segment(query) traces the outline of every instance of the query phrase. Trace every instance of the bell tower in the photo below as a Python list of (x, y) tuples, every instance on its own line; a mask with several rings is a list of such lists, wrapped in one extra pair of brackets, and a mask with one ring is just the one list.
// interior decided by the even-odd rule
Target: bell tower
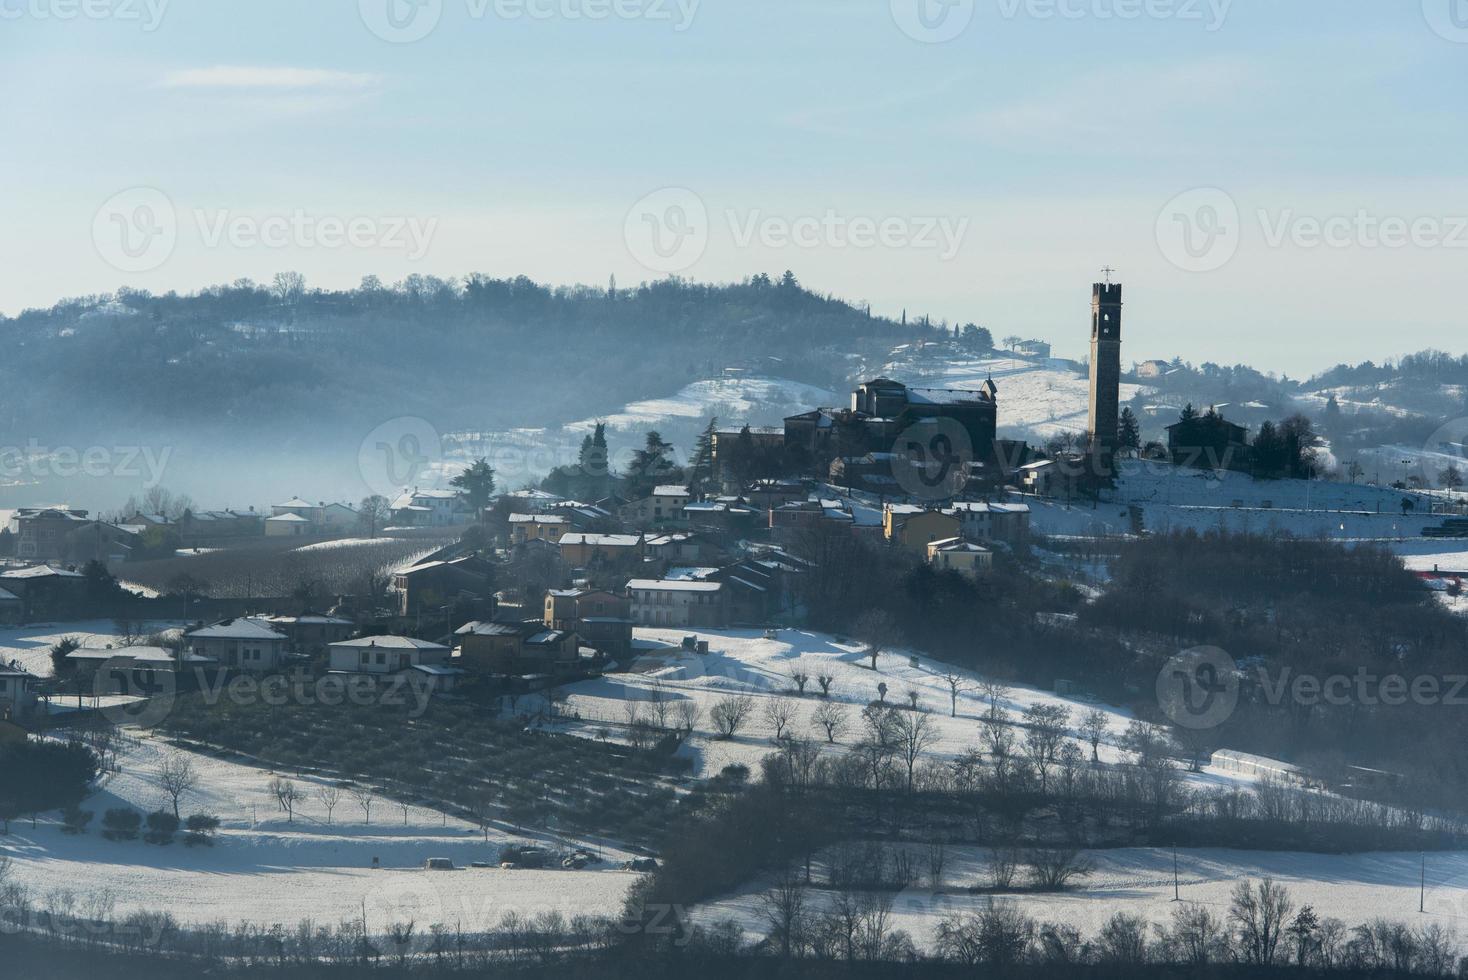
[(1118, 441), (1122, 294), (1122, 285), (1109, 281), (1113, 269), (1104, 269), (1107, 281), (1093, 284), (1090, 363), (1089, 430), (1093, 449), (1105, 456), (1115, 450)]

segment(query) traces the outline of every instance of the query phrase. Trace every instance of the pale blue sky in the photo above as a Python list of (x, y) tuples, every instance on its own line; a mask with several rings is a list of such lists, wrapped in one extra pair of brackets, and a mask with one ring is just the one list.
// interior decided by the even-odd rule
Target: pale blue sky
[[(0, 312), (125, 285), (164, 291), (299, 268), (314, 285), (352, 286), (364, 275), (523, 273), (551, 282), (634, 282), (654, 276), (624, 232), (630, 208), (659, 188), (688, 188), (707, 211), (707, 241), (681, 273), (711, 281), (792, 267), (807, 285), (896, 313), (903, 308), (1053, 340), (1061, 354), (1081, 353), (1090, 283), (1108, 262), (1128, 285), (1127, 356), (1247, 362), (1292, 373), (1429, 346), (1463, 350), (1468, 242), (1468, 0), (1234, 0), (1025, 0), (978, 0), (966, 28), (944, 44), (917, 41), (900, 29), (905, 1), (816, 0), (702, 0), (687, 23), (675, 0), (617, 0), (641, 18), (571, 19), (586, 0), (504, 0), (500, 15), (486, 0), (443, 0), (435, 29), (414, 43), (388, 43), (369, 30), (357, 0), (170, 0), (124, 0), (0, 0), (0, 161), (7, 176), (0, 200)], [(160, 190), (175, 212), (176, 244), (142, 272), (120, 269), (96, 241), (99, 207), (136, 187)], [(1220, 188), (1239, 213), (1218, 251), (1178, 262), (1172, 200), (1193, 188)], [(209, 235), (222, 219), (270, 223), (300, 214), (310, 221), (368, 219), (365, 239), (335, 246), (293, 232), (283, 246)], [(860, 248), (823, 229), (805, 246), (783, 240), (781, 227), (830, 215), (844, 221), (898, 222), (896, 240)], [(1416, 227), (1416, 243), (1388, 248), (1373, 229), (1383, 220)], [(926, 226), (962, 230), (953, 247), (929, 246)], [(1313, 245), (1312, 221), (1336, 228), (1338, 244)], [(419, 249), (392, 232), (404, 221), (424, 232)], [(106, 17), (57, 18), (84, 1)]]

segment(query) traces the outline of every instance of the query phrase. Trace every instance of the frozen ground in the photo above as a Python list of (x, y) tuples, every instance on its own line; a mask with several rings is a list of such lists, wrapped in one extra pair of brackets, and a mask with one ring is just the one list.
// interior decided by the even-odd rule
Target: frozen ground
[[(119, 772), (106, 775), (83, 807), (97, 813), (89, 834), (66, 836), (53, 821), (11, 823), (11, 836), (0, 838), (0, 854), (13, 858), (15, 878), (42, 904), (47, 893), (67, 890), (78, 896), (110, 891), (120, 912), (135, 909), (166, 910), (189, 924), (220, 920), (292, 925), (306, 917), (325, 924), (362, 916), (364, 904), (370, 930), (380, 933), (390, 922), (414, 919), (422, 931), (431, 923), (462, 924), (466, 931), (494, 924), (505, 911), (615, 914), (634, 874), (613, 869), (628, 855), (613, 848), (602, 850), (608, 861), (598, 868), (579, 871), (469, 869), (471, 861), (494, 862), (503, 843), (528, 840), (504, 827), (491, 828), (488, 843), (476, 827), (431, 809), (413, 806), (406, 813), (390, 799), (375, 802), (368, 824), (360, 807), (344, 794), (328, 825), (325, 805), (312, 795), (319, 782), (284, 772), (307, 794), (290, 822), (269, 793), (270, 771), (190, 752), (200, 775), (199, 790), (184, 797), (181, 813), (209, 812), (224, 822), (216, 846), (192, 848), (104, 840), (99, 831), (104, 811), (125, 804), (150, 812), (167, 801), (156, 779), (156, 767), (169, 746), (149, 737), (122, 749)], [(449, 857), (461, 871), (428, 873), (420, 869), (426, 857)], [(371, 870), (374, 857), (383, 869)]]
[[(104, 648), (108, 645), (121, 645), (121, 639), (112, 620), (92, 620), (85, 621), (33, 624), (24, 626), (0, 628), (0, 662), (18, 661), (29, 673), (48, 678), (54, 674), (48, 650), (56, 643), (68, 636), (78, 639), (85, 648)], [(157, 621), (144, 624), (141, 628), (145, 634), (178, 628), (183, 625), (175, 621)]]
[[(979, 719), (989, 709), (976, 674), (921, 656), (913, 667), (908, 651), (881, 654), (874, 673), (859, 643), (805, 630), (783, 629), (767, 640), (760, 630), (680, 630), (637, 628), (634, 635), (643, 652), (627, 671), (569, 686), (567, 712), (581, 716), (564, 726), (578, 734), (596, 738), (602, 728), (616, 738), (627, 719), (625, 704), (637, 701), (645, 718), (659, 693), (669, 705), (690, 698), (702, 709), (695, 735), (683, 749), (695, 761), (695, 775), (713, 776), (728, 764), (744, 764), (757, 774), (759, 760), (773, 751), (773, 728), (764, 711), (772, 701), (785, 701), (793, 710), (793, 731), (824, 742), (824, 733), (812, 726), (811, 715), (820, 703), (816, 678), (823, 673), (833, 676), (832, 699), (846, 707), (850, 729), (832, 750), (841, 750), (856, 734), (861, 707), (878, 698), (878, 683), (886, 683), (888, 702), (907, 704), (907, 691), (918, 691), (921, 705), (930, 711), (940, 737), (928, 753), (931, 758), (952, 758), (978, 745)], [(1006, 685), (999, 703), (1014, 719), (1036, 702), (1058, 704), (1070, 710), (1074, 724), (1085, 711), (1097, 707), (1108, 715), (1111, 730), (1099, 750), (1102, 762), (1123, 760), (1117, 744), (1131, 718), (1127, 711), (1082, 700), (1064, 698), (1029, 687)], [(756, 703), (747, 725), (730, 740), (719, 739), (708, 712), (722, 698), (747, 693)], [(1236, 783), (1240, 776), (1211, 769), (1188, 777), (1198, 784)], [(681, 637), (693, 634), (710, 644), (706, 657), (680, 650)], [(790, 673), (796, 667), (810, 675), (806, 696), (798, 696)], [(960, 680), (955, 718), (947, 676), (951, 673)]]
[[(1461, 932), (1468, 931), (1468, 852), (1431, 853), (1427, 855), (1425, 914), (1418, 914), (1420, 862), (1418, 853), (1373, 853), (1341, 855), (1186, 848), (1178, 853), (1178, 891), (1183, 901), (1206, 905), (1220, 920), (1227, 917), (1231, 890), (1239, 881), (1271, 877), (1288, 888), (1296, 906), (1311, 904), (1319, 916), (1341, 918), (1349, 927), (1380, 915), (1415, 925), (1436, 922)], [(1067, 923), (1091, 937), (1114, 912), (1141, 914), (1156, 923), (1168, 922), (1173, 909), (1173, 852), (1147, 847), (1089, 852), (1096, 871), (1071, 892), (1045, 895), (1020, 894), (1002, 897), (1036, 920)], [(969, 886), (986, 884), (987, 865), (980, 848), (952, 848), (943, 892), (913, 887), (894, 896), (892, 928), (907, 930), (921, 947), (932, 949), (935, 927), (947, 914), (980, 909), (986, 898), (966, 893)], [(707, 924), (731, 916), (753, 934), (764, 935), (769, 929), (761, 914), (761, 895), (768, 884), (755, 883), (733, 894), (697, 908), (694, 919)], [(818, 908), (830, 900), (830, 892), (813, 892)], [(917, 855), (917, 866), (925, 867), (923, 855)]]

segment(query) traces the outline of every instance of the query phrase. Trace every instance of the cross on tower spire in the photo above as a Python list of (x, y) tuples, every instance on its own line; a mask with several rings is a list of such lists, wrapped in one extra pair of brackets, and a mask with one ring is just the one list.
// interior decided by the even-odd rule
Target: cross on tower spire
[(1111, 276), (1118, 271), (1108, 265), (1101, 270), (1105, 277), (1105, 280), (1108, 285), (1111, 281)]

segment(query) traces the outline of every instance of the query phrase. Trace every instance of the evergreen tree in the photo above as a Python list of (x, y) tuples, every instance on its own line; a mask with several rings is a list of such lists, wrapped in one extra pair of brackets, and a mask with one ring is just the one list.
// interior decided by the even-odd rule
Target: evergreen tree
[(717, 425), (717, 417), (711, 417), (708, 423), (697, 439), (693, 452), (689, 476), (697, 493), (698, 486), (713, 478), (714, 437)]
[(1140, 449), (1140, 430), (1137, 418), (1129, 407), (1124, 407), (1121, 412), (1118, 435), (1118, 444), (1120, 448), (1136, 450)]
[(477, 516), (488, 505), (495, 490), (494, 471), (482, 456), (449, 481), (451, 486), (464, 492), (468, 502)]

